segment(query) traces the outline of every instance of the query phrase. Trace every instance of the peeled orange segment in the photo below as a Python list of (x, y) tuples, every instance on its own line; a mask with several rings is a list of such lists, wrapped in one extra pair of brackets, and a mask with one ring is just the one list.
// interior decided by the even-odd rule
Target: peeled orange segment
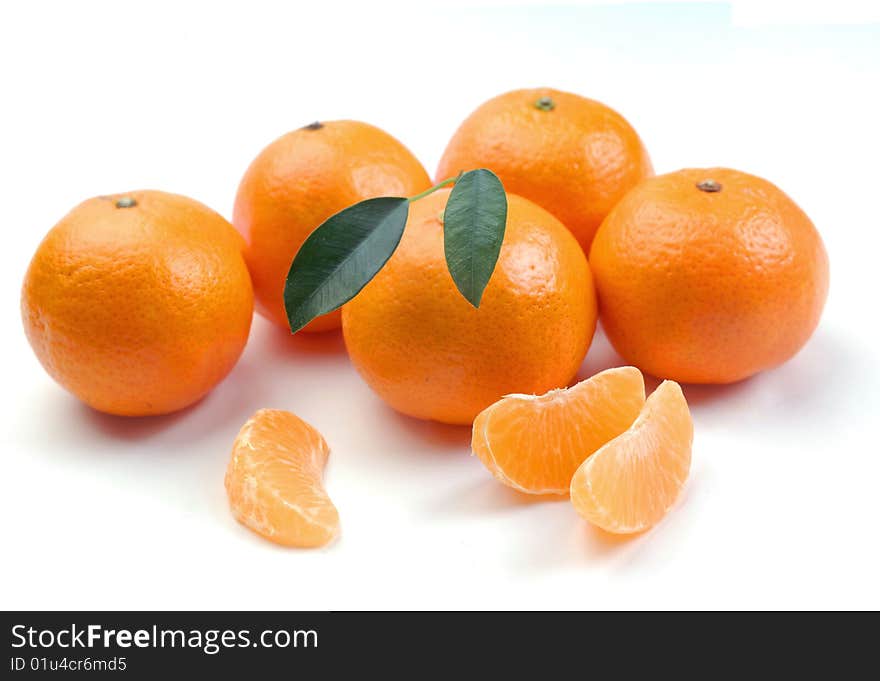
[(577, 469), (570, 484), (571, 500), (579, 514), (595, 525), (611, 533), (624, 534), (641, 532), (657, 524), (674, 504), (687, 478), (690, 466), (693, 435), (693, 425), (687, 403), (679, 385), (672, 381), (664, 381), (648, 398), (638, 418), (626, 432), (607, 443)]
[(567, 389), (558, 389), (539, 396), (513, 394), (506, 396), (477, 415), (473, 425), (472, 450), (499, 481), (522, 492), (534, 494), (568, 494), (572, 476), (583, 461), (608, 441), (624, 432), (634, 422), (645, 402), (645, 389), (641, 372), (633, 367), (621, 367), (604, 371)]
[(290, 412), (279, 410), (263, 409), (255, 413), (244, 425), (236, 438), (225, 479), (225, 484), (231, 509), (237, 520), (255, 532), (272, 541), (286, 546), (313, 547), (325, 545), (339, 534), (338, 512), (324, 489), (322, 478), (329, 452), (326, 442), (314, 428)]

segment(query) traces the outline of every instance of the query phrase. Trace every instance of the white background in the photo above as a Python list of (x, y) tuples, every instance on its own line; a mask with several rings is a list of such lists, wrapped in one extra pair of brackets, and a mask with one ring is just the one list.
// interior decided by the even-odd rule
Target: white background
[[(0, 162), (2, 317), (0, 607), (7, 608), (523, 608), (880, 607), (878, 528), (880, 361), (877, 308), (880, 15), (870, 7), (834, 2), (834, 13), (798, 3), (759, 9), (752, 5), (623, 5), (548, 9), (494, 6), (474, 11), (454, 2), (429, 11), (414, 3), (345, 8), (332, 3), (172, 3), (6, 2), (0, 12)], [(779, 184), (811, 215), (826, 241), (831, 263), (831, 293), (819, 331), (798, 357), (781, 368), (728, 388), (686, 387), (696, 427), (692, 476), (678, 508), (654, 532), (629, 540), (610, 540), (582, 523), (567, 501), (526, 500), (496, 483), (469, 452), (469, 431), (398, 417), (368, 390), (347, 361), (340, 335), (292, 338), (257, 318), (245, 355), (230, 376), (202, 404), (170, 417), (134, 420), (98, 415), (49, 380), (27, 346), (17, 309), (23, 272), (43, 234), (71, 207), (90, 196), (146, 187), (189, 194), (229, 216), (237, 182), (251, 159), (270, 139), (316, 119), (357, 118), (379, 125), (406, 142), (432, 172), (457, 123), (482, 101), (505, 90), (546, 84), (586, 94), (620, 109), (642, 135), (660, 173), (686, 166), (725, 165), (759, 174)], [(291, 409), (323, 432), (333, 451), (325, 480), (343, 520), (343, 537), (326, 551), (278, 549), (236, 524), (226, 506), (223, 475), (233, 439), (246, 418), (261, 406)], [(598, 333), (580, 376), (621, 363)]]

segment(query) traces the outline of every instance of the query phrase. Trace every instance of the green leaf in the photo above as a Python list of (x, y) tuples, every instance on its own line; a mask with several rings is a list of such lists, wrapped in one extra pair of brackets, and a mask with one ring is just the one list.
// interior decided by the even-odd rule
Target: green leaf
[(355, 296), (375, 275), (393, 254), (402, 236), (407, 219), (409, 202), (406, 198), (381, 197), (366, 200), (351, 206), (332, 216), (323, 223), (306, 239), (292, 263), (285, 283), (284, 302), (291, 330), (294, 334), (315, 318), (336, 309)]
[(494, 173), (486, 169), (479, 169), (463, 173), (456, 182), (449, 197), (444, 215), (444, 248), (448, 268), (459, 291), (473, 306), (478, 308), (485, 288), (495, 268), (504, 236), (507, 213), (507, 199), (502, 183)]

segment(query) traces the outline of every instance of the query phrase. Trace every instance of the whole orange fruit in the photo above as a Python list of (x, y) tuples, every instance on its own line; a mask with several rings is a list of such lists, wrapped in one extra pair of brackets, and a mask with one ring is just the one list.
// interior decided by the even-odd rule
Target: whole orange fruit
[(532, 200), (551, 212), (570, 229), (586, 253), (601, 221), (626, 192), (641, 180), (653, 174), (651, 162), (639, 136), (622, 116), (602, 103), (573, 94), (548, 88), (513, 90), (483, 104), (462, 123), (447, 146), (437, 170), (437, 181), (474, 168), (485, 167), (497, 173), (507, 190)]
[(555, 217), (526, 199), (509, 194), (506, 230), (497, 264), (477, 310), (456, 289), (444, 258), (442, 214), (451, 190), (440, 190), (412, 204), (401, 243), (381, 271), (342, 311), (343, 336), (352, 362), (370, 386), (393, 408), (410, 416), (455, 424), (470, 424), (479, 412), (508, 393), (541, 393), (566, 385), (577, 371), (589, 347), (596, 324), (595, 294), (587, 261), (574, 238)]
[[(430, 179), (424, 168), (408, 149), (392, 136), (373, 126), (359, 121), (341, 120), (312, 124), (286, 134), (267, 146), (249, 166), (240, 184), (235, 201), (233, 223), (247, 241), (245, 256), (253, 281), (258, 312), (281, 327), (289, 328), (283, 300), (284, 285), (291, 263), (302, 244), (315, 228), (334, 214), (365, 199), (381, 196), (411, 196), (429, 187)], [(318, 317), (305, 327), (304, 331), (321, 331), (338, 328), (340, 324), (340, 311)]]
[(36, 355), (49, 374), (66, 389), (97, 410), (117, 415), (138, 416), (168, 413), (190, 405), (210, 391), (235, 365), (247, 341), (253, 312), (252, 287), (242, 254), (243, 240), (223, 217), (193, 199), (157, 191), (134, 191), (126, 194), (93, 198), (78, 205), (51, 229), (39, 246), (26, 273), (22, 294), (22, 313), (25, 332)]
[(612, 344), (625, 359), (655, 376), (693, 383), (726, 383), (736, 381), (786, 361), (804, 345), (818, 324), (828, 290), (828, 259), (821, 239), (810, 219), (786, 194), (766, 180), (734, 169), (686, 169), (647, 180), (631, 191), (606, 218), (593, 243), (590, 258), (599, 297), (602, 323)]

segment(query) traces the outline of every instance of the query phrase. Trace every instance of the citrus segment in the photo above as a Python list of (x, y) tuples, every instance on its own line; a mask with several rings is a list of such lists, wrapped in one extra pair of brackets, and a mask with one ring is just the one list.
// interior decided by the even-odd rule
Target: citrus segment
[(672, 381), (664, 381), (647, 400), (639, 416), (628, 430), (606, 444), (580, 466), (572, 478), (570, 488), (571, 499), (578, 513), (593, 524), (611, 533), (624, 534), (644, 531), (659, 522), (674, 503), (686, 480), (690, 468), (693, 426), (687, 403), (679, 385)]
[(329, 449), (323, 437), (311, 426), (290, 412), (263, 408), (244, 424), (235, 441), (225, 481), (228, 498), (233, 514), (239, 522), (271, 541), (287, 546), (306, 547), (322, 546), (333, 540), (339, 533), (338, 512), (324, 489), (322, 479)]
[(641, 372), (633, 367), (621, 367), (604, 371), (568, 389), (556, 389), (542, 395), (508, 395), (481, 412), (473, 423), (472, 450), (499, 481), (522, 492), (534, 494), (568, 494), (572, 476), (582, 462), (605, 443), (624, 432), (635, 420), (645, 402), (645, 389)]

